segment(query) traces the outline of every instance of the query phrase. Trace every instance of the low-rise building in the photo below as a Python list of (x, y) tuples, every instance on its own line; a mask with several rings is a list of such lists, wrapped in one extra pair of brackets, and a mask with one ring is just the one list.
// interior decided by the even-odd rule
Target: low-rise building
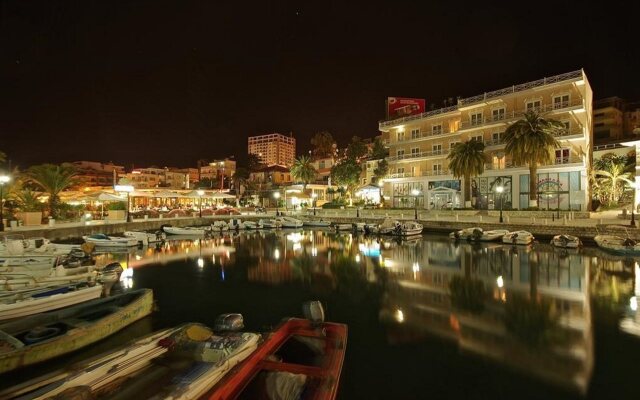
[(124, 167), (116, 165), (112, 163), (105, 163), (90, 161), (77, 161), (72, 163), (77, 168), (78, 172), (79, 184), (74, 189), (78, 190), (83, 187), (91, 187), (95, 188), (106, 187), (112, 187), (125, 172)]
[(160, 188), (181, 189), (189, 189), (189, 175), (175, 169), (150, 167), (148, 168), (138, 168), (129, 173), (125, 176), (136, 189)]

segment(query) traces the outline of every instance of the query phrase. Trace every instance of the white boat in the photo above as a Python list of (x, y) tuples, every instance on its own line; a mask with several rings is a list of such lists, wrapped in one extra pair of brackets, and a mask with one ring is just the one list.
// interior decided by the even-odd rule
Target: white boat
[(214, 221), (211, 225), (211, 231), (214, 232), (228, 231), (231, 228), (229, 224), (228, 224), (224, 221)]
[(397, 236), (407, 236), (420, 235), (424, 229), (423, 225), (418, 223), (414, 221), (409, 221), (403, 222), (395, 221), (395, 227), (391, 230), (385, 229), (386, 234)]
[(385, 218), (383, 222), (378, 226), (378, 233), (383, 234), (390, 234), (394, 231), (396, 227), (399, 222), (390, 218)]
[(613, 253), (621, 255), (640, 256), (640, 243), (639, 243), (632, 239), (613, 235), (596, 235), (594, 240), (600, 248)]
[[(461, 240), (467, 240), (471, 239), (475, 232), (476, 236), (481, 237), (482, 233), (483, 233), (483, 229), (479, 227), (473, 227), (469, 228), (466, 228), (456, 231), (450, 233), (449, 236), (450, 239)], [(505, 233), (509, 233), (506, 230)]]
[(168, 234), (175, 235), (198, 235), (202, 236), (211, 232), (210, 227), (174, 227), (166, 225), (162, 227), (163, 231)]
[(571, 235), (561, 234), (563, 235), (555, 235), (551, 241), (550, 244), (556, 247), (565, 248), (577, 248), (582, 246), (582, 242), (578, 237)]
[(227, 224), (228, 228), (228, 230), (239, 230), (244, 229), (243, 223), (242, 223), (241, 219), (235, 218), (231, 218)]
[(124, 234), (125, 237), (133, 238), (137, 240), (139, 244), (146, 245), (150, 243), (163, 242), (166, 238), (166, 234), (162, 231), (157, 231), (153, 233), (142, 231), (125, 231)]
[(258, 224), (262, 225), (263, 228), (268, 229), (277, 229), (282, 227), (282, 223), (276, 219), (259, 219)]
[(23, 290), (12, 292), (4, 292), (0, 293), (0, 321), (11, 319), (58, 309), (79, 303), (99, 298), (102, 293), (103, 287), (99, 284), (89, 286), (87, 283), (81, 283)]
[(509, 233), (509, 231), (504, 229), (498, 229), (494, 230), (482, 231), (481, 235), (478, 239), (473, 233), (471, 239), (471, 240), (480, 241), (496, 241), (501, 240), (504, 236), (505, 235)]
[(4, 290), (8, 290), (10, 291), (31, 288), (65, 284), (81, 282), (94, 282), (97, 277), (97, 271), (91, 271), (77, 274), (60, 276), (51, 275), (44, 277), (35, 277), (24, 274), (4, 274), (0, 275), (0, 286)]
[(287, 216), (284, 216), (280, 217), (275, 217), (276, 221), (279, 221), (283, 229), (284, 228), (298, 228), (303, 226), (303, 221), (300, 220), (292, 217)]
[(50, 255), (0, 255), (0, 267), (26, 266), (35, 265), (47, 265), (51, 267), (55, 265), (58, 256)]
[(135, 341), (110, 353), (80, 363), (68, 368), (4, 391), (0, 393), (3, 398), (13, 398), (19, 396), (30, 399), (75, 398), (80, 394), (79, 398), (97, 398), (102, 393), (147, 393), (151, 398), (178, 399), (197, 399), (203, 396), (235, 366), (249, 356), (257, 349), (261, 336), (255, 333), (235, 332), (218, 335), (202, 324), (189, 323), (176, 328), (166, 329)]
[(337, 231), (351, 231), (354, 229), (353, 224), (349, 223), (336, 223), (332, 225), (333, 226), (331, 227)]
[(324, 221), (321, 219), (317, 221), (307, 220), (308, 221), (303, 221), (303, 226), (318, 227), (330, 227), (331, 223), (328, 221)]
[(257, 223), (256, 221), (246, 221), (242, 222), (242, 228), (247, 230), (251, 230), (262, 229), (263, 227), (259, 220)]
[(95, 244), (98, 247), (132, 247), (138, 245), (138, 240), (134, 238), (126, 237), (122, 237), (108, 236), (104, 234), (95, 234), (87, 236), (83, 236), (83, 238), (86, 242)]
[(502, 237), (502, 242), (508, 244), (523, 245), (527, 245), (532, 243), (535, 238), (530, 232), (522, 230), (518, 231), (514, 231), (506, 234)]

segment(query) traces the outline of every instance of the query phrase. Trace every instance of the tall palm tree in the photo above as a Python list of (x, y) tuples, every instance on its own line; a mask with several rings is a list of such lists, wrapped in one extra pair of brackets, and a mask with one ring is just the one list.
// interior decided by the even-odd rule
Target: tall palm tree
[(471, 138), (470, 140), (456, 144), (447, 157), (449, 161), (449, 168), (455, 178), (463, 178), (464, 182), (464, 192), (465, 208), (471, 208), (471, 177), (481, 175), (484, 170), (484, 165), (487, 159), (484, 149), (484, 143)]
[(241, 194), (241, 190), (242, 186), (246, 186), (246, 182), (248, 181), (250, 174), (246, 168), (240, 167), (237, 168), (232, 177), (232, 179), (237, 199), (239, 199)]
[(303, 190), (306, 190), (306, 185), (314, 180), (316, 174), (316, 170), (311, 163), (311, 159), (308, 157), (303, 155), (296, 159), (290, 169), (291, 176), (297, 181), (301, 181), (303, 184)]
[(38, 165), (30, 167), (25, 173), (26, 179), (40, 186), (49, 196), (48, 207), (51, 218), (56, 218), (58, 213), (59, 195), (62, 191), (78, 183), (78, 172), (74, 164), (64, 163), (60, 165), (47, 164)]
[(505, 148), (505, 152), (512, 157), (513, 162), (517, 164), (526, 164), (529, 168), (529, 207), (537, 207), (537, 170), (539, 164), (550, 163), (553, 161), (552, 150), (560, 147), (559, 142), (555, 139), (554, 135), (564, 132), (566, 128), (563, 123), (555, 120), (542, 118), (538, 112), (532, 110), (524, 113), (523, 118), (510, 125), (506, 130), (504, 136)]
[(624, 191), (624, 183), (628, 183), (629, 185), (633, 185), (632, 174), (624, 164), (618, 163), (613, 163), (609, 165), (608, 170), (595, 170), (594, 172), (600, 185), (604, 188), (606, 194), (610, 205), (619, 201)]

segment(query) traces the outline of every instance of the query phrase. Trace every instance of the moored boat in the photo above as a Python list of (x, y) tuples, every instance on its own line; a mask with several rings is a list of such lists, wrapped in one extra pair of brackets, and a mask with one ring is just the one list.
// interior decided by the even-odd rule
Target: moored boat
[(394, 236), (411, 236), (418, 235), (422, 234), (423, 229), (423, 225), (418, 223), (414, 221), (407, 221), (402, 223), (398, 222), (394, 230), (389, 233)]
[(282, 227), (282, 223), (276, 219), (260, 219), (258, 222), (263, 228), (268, 229), (275, 229), (280, 228)]
[(25, 317), (11, 322), (0, 324), (0, 373), (41, 362), (76, 350), (98, 341), (118, 331), (151, 313), (153, 304), (153, 295), (151, 289), (141, 289), (106, 298), (93, 300), (55, 311)]
[(502, 237), (502, 242), (507, 244), (522, 245), (527, 245), (532, 243), (535, 238), (530, 232), (522, 230), (518, 231), (514, 231), (506, 234)]
[(253, 221), (243, 221), (242, 224), (242, 228), (248, 230), (252, 230), (261, 229), (263, 228), (262, 224), (258, 221), (259, 222)]
[(490, 241), (497, 241), (501, 240), (505, 235), (509, 233), (509, 230), (503, 229), (498, 229), (494, 230), (482, 231), (478, 237), (476, 232), (472, 233), (471, 240), (476, 241), (481, 241), (485, 242)]
[(93, 235), (83, 236), (83, 238), (86, 242), (95, 244), (98, 247), (133, 247), (138, 245), (138, 240), (134, 238), (128, 237), (120, 237), (110, 236), (103, 234), (91, 234)]
[(314, 220), (309, 220), (303, 221), (303, 226), (316, 227), (330, 227), (331, 223), (329, 221), (325, 221), (321, 219), (316, 221)]
[(353, 224), (349, 223), (336, 223), (332, 225), (332, 228), (336, 230), (337, 231), (351, 231), (355, 228), (353, 228)]
[(163, 242), (166, 238), (166, 234), (162, 231), (157, 231), (153, 233), (142, 231), (125, 231), (124, 234), (125, 237), (133, 238), (137, 240), (139, 244), (143, 245), (147, 245), (150, 243)]
[(211, 232), (210, 227), (175, 227), (168, 225), (163, 225), (162, 230), (168, 234), (173, 235), (183, 235), (202, 236)]
[(298, 228), (303, 226), (303, 221), (300, 220), (292, 217), (287, 216), (283, 216), (281, 217), (275, 217), (276, 221), (280, 222), (282, 228)]
[(473, 227), (469, 228), (466, 228), (456, 231), (450, 233), (449, 236), (450, 239), (461, 240), (469, 240), (474, 234), (474, 232), (476, 232), (476, 236), (481, 236), (483, 232), (483, 229), (479, 227)]
[(556, 247), (565, 248), (577, 248), (583, 245), (581, 241), (577, 236), (562, 234), (560, 235), (555, 235), (552, 239), (550, 243), (551, 244)]
[(211, 225), (211, 231), (214, 232), (228, 231), (231, 227), (232, 229), (231, 223), (228, 224), (224, 221), (214, 221)]
[(640, 256), (640, 243), (639, 243), (632, 239), (613, 235), (595, 235), (594, 240), (599, 247), (605, 250), (619, 255)]

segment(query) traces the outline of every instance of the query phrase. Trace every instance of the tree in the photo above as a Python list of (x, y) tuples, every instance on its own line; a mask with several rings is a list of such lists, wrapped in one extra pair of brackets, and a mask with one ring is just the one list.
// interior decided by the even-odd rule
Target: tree
[(46, 164), (33, 166), (28, 169), (25, 174), (25, 178), (29, 181), (34, 183), (40, 187), (45, 192), (49, 195), (48, 204), (49, 213), (52, 218), (57, 218), (59, 205), (59, 194), (64, 190), (77, 184), (78, 180), (78, 172), (75, 166), (69, 163), (64, 163), (60, 165)]
[(253, 153), (249, 153), (247, 159), (247, 168), (250, 172), (254, 172), (260, 169), (264, 166), (263, 161), (259, 155)]
[(347, 148), (347, 152), (346, 153), (347, 157), (354, 160), (358, 160), (367, 155), (368, 151), (366, 144), (362, 140), (359, 136), (353, 136)]
[(449, 168), (455, 178), (463, 178), (464, 182), (464, 190), (465, 208), (471, 208), (471, 177), (481, 175), (484, 170), (484, 165), (486, 161), (486, 156), (484, 152), (484, 144), (474, 139), (469, 140), (455, 145), (447, 157), (449, 161)]
[(314, 181), (316, 173), (316, 170), (311, 163), (311, 158), (304, 156), (302, 156), (294, 161), (294, 163), (290, 169), (291, 176), (295, 179), (294, 180), (303, 182), (303, 190), (305, 190), (308, 183)]
[(333, 157), (336, 147), (336, 142), (332, 136), (328, 131), (322, 131), (315, 134), (311, 140), (311, 144), (315, 147), (312, 152), (314, 159)]
[(620, 201), (624, 192), (624, 184), (634, 185), (632, 179), (633, 177), (627, 166), (623, 163), (610, 163), (607, 170), (596, 170), (594, 171), (597, 182), (597, 186), (604, 192), (603, 194), (609, 205), (612, 205)]
[(353, 197), (353, 191), (358, 185), (360, 180), (361, 168), (354, 159), (348, 158), (333, 166), (331, 170), (331, 178), (338, 186), (346, 186), (351, 197)]
[(388, 163), (385, 159), (381, 159), (380, 161), (379, 159), (377, 166), (374, 170), (374, 175), (376, 179), (378, 181), (383, 178), (388, 174), (389, 168)]
[(384, 159), (387, 155), (387, 151), (382, 141), (379, 137), (376, 137), (373, 143), (373, 145), (371, 153), (371, 158), (375, 160), (377, 160)]
[(529, 168), (529, 207), (537, 207), (537, 170), (539, 164), (549, 164), (553, 162), (552, 150), (561, 147), (553, 135), (560, 134), (566, 130), (564, 124), (555, 120), (542, 118), (538, 112), (532, 110), (524, 113), (523, 118), (510, 125), (506, 130), (504, 136), (505, 148), (505, 152), (512, 157), (513, 162), (517, 164), (526, 164)]
[(233, 182), (236, 193), (237, 198), (239, 198), (241, 193), (241, 187), (246, 186), (246, 182), (248, 181), (250, 174), (246, 168), (240, 167), (236, 169), (236, 170), (232, 177)]

